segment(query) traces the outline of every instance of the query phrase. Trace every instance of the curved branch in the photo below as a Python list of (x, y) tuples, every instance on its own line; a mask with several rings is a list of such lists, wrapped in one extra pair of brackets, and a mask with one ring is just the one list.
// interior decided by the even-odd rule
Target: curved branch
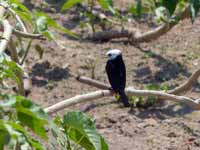
[[(189, 79), (179, 86), (171, 90), (167, 91), (167, 93), (172, 94), (178, 94), (182, 92), (187, 91), (196, 83), (198, 82), (198, 78), (200, 77), (200, 69), (197, 70), (191, 75)], [(87, 84), (94, 87), (104, 90), (107, 90), (111, 88), (110, 85), (106, 84), (101, 82), (87, 77), (81, 76), (71, 75), (77, 80), (82, 83)]]
[(43, 38), (45, 37), (41, 34), (37, 34), (27, 33), (14, 29), (13, 32), (16, 36), (19, 36), (25, 38), (37, 39), (42, 40), (46, 40), (46, 38)]
[[(64, 100), (56, 104), (49, 107), (45, 108), (45, 112), (51, 114), (61, 110), (67, 107), (74, 105), (78, 103), (90, 101), (95, 100), (99, 98), (105, 97), (112, 96), (112, 93), (108, 90), (101, 90), (97, 91), (81, 95), (78, 95), (74, 97)], [(200, 103), (197, 101), (195, 101), (187, 97), (181, 96), (177, 96), (172, 94), (168, 94), (160, 91), (142, 90), (137, 90), (131, 87), (130, 87), (125, 90), (128, 95), (141, 96), (155, 96), (159, 98), (165, 99), (180, 103), (185, 103), (195, 109), (200, 110)]]
[(23, 22), (19, 16), (14, 12), (16, 11), (14, 11), (10, 8), (8, 8), (8, 9), (11, 13), (16, 19), (19, 24), (20, 24), (21, 28), (23, 31), (23, 32), (27, 33), (27, 30)]
[(169, 91), (168, 92), (168, 93), (173, 94), (178, 94), (185, 91), (189, 90), (192, 86), (193, 85), (196, 83), (197, 83), (197, 81), (200, 75), (200, 69), (196, 70), (186, 82), (179, 86), (174, 89), (173, 89)]
[[(167, 32), (171, 30), (178, 22), (179, 21), (173, 21), (169, 20), (169, 22), (167, 22), (161, 25), (156, 28), (151, 30), (144, 33), (136, 33), (136, 30), (133, 31), (129, 29), (129, 30), (120, 31), (110, 30), (112, 31), (107, 31), (97, 32), (92, 35), (91, 35), (87, 38), (90, 39), (100, 41), (108, 41), (112, 39), (119, 38), (128, 38), (128, 41), (132, 44), (144, 42), (149, 42), (153, 40), (155, 40), (166, 33)], [(189, 12), (189, 6), (186, 6), (184, 11), (183, 12), (179, 12), (175, 14), (173, 18), (175, 18), (179, 20), (186, 18), (188, 18), (190, 13)]]

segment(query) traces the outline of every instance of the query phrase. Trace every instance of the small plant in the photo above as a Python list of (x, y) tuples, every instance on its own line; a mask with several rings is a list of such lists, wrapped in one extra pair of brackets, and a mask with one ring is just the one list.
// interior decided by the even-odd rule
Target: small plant
[[(146, 107), (144, 108), (154, 106), (157, 102), (157, 97), (153, 96), (148, 96), (150, 97), (145, 98), (141, 96), (129, 96), (129, 100), (130, 104), (132, 104), (136, 107)], [(165, 91), (169, 90), (169, 87), (166, 85), (150, 84), (149, 83), (146, 87), (147, 90), (153, 90), (157, 91), (157, 90), (161, 91)]]

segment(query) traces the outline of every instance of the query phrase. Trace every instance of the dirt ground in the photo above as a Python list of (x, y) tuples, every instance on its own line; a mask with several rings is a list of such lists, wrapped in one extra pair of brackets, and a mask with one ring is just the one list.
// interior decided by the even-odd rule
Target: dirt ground
[[(167, 85), (173, 88), (183, 83), (200, 64), (200, 16), (193, 25), (189, 20), (184, 20), (165, 35), (153, 42), (141, 44), (142, 50), (130, 45), (123, 41), (112, 41), (104, 43), (100, 42), (73, 40), (62, 34), (57, 35), (58, 43), (63, 46), (57, 46), (54, 42), (44, 41), (38, 41), (44, 49), (44, 55), (41, 60), (33, 48), (27, 59), (27, 69), (32, 78), (33, 86), (32, 90), (29, 96), (32, 100), (36, 102), (45, 108), (56, 103), (79, 94), (82, 94), (97, 90), (97, 89), (80, 83), (68, 75), (69, 71), (90, 77), (93, 76), (98, 80), (106, 83), (108, 82), (105, 70), (106, 59), (104, 56), (107, 50), (111, 48), (122, 49), (123, 55), (127, 70), (127, 86), (133, 86), (139, 89), (143, 89), (148, 83), (156, 83), (162, 85)], [(171, 102), (166, 102), (162, 105), (155, 106), (147, 109), (137, 108), (125, 108), (113, 98), (105, 98), (81, 104), (68, 108), (57, 113), (61, 115), (68, 111), (77, 110), (85, 111), (89, 115), (96, 120), (97, 129), (106, 139), (109, 145), (109, 150), (200, 150), (200, 112), (194, 111), (190, 108), (184, 105), (175, 104)], [(52, 13), (51, 16), (64, 25), (68, 27), (71, 25), (71, 31), (78, 31), (77, 20), (73, 20), (73, 16), (57, 13)], [(183, 94), (193, 98), (199, 98), (200, 94), (200, 87), (198, 83), (194, 88), (188, 92)], [(146, 23), (137, 23), (137, 27), (143, 30), (150, 28)], [(95, 66), (95, 73), (92, 73), (91, 61)]]

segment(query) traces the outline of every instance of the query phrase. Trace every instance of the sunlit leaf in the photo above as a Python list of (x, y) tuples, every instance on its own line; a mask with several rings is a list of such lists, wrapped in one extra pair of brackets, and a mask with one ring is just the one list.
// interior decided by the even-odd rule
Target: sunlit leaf
[(61, 11), (62, 10), (63, 11), (69, 9), (75, 5), (80, 3), (84, 1), (85, 0), (67, 0), (62, 7)]
[(88, 150), (107, 150), (108, 148), (107, 144), (105, 142), (102, 138), (97, 132), (95, 127), (95, 123), (88, 117), (81, 112), (69, 112), (68, 114), (64, 116), (64, 124), (69, 127), (69, 136), (74, 142)]
[(171, 16), (173, 14), (179, 1), (180, 0), (162, 0), (162, 6), (163, 6), (168, 9), (168, 10)]

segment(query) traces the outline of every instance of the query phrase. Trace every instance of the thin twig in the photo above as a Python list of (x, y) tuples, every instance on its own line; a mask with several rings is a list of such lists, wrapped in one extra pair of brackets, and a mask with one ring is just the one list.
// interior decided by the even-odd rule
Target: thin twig
[[(10, 48), (9, 50), (10, 50), (12, 60), (16, 62), (18, 64), (19, 64), (19, 60), (16, 48), (14, 43), (11, 37), (9, 44)], [(20, 83), (18, 85), (18, 90), (19, 94), (23, 95), (24, 96), (25, 96), (25, 92), (23, 78), (23, 73), (19, 71), (17, 71), (16, 74), (20, 81)]]
[(23, 32), (27, 33), (27, 30), (23, 22), (19, 16), (14, 12), (16, 11), (12, 11), (14, 10), (9, 7), (8, 9), (11, 13), (16, 19), (18, 23), (19, 23), (21, 28), (23, 31)]
[(20, 36), (24, 38), (28, 38), (42, 40), (46, 40), (46, 38), (43, 38), (45, 37), (41, 34), (37, 34), (27, 33), (14, 29), (13, 32), (16, 36)]
[[(131, 30), (132, 29), (127, 29), (123, 31), (110, 30), (108, 31), (97, 32), (91, 35), (89, 35), (87, 39), (89, 39), (99, 41), (107, 41), (118, 38), (128, 38), (128, 42), (129, 40), (130, 44), (135, 45), (136, 43), (149, 42), (157, 39), (164, 34), (172, 29), (178, 22), (179, 21), (173, 21), (169, 20), (169, 22), (166, 22), (155, 28), (143, 33), (139, 33), (137, 29)], [(189, 17), (189, 6), (186, 6), (184, 11), (180, 12), (177, 12), (174, 16), (174, 18), (176, 18), (180, 20), (182, 19), (182, 20)]]
[(28, 54), (33, 40), (32, 39), (28, 42), (27, 49), (26, 47), (25, 53), (21, 61), (20, 60), (20, 65), (23, 65), (26, 58)]

